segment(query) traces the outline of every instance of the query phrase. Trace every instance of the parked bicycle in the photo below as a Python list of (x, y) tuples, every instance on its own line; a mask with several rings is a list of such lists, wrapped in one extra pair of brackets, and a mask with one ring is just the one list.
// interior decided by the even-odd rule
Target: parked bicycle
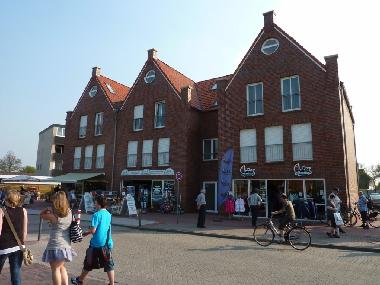
[[(355, 202), (353, 208), (349, 207), (348, 211), (342, 211), (342, 216), (345, 226), (351, 227), (356, 225), (359, 219), (360, 220), (361, 220), (361, 216), (359, 211), (357, 207), (357, 202)], [(368, 214), (368, 225), (374, 228), (378, 228), (379, 226), (380, 225), (375, 223), (377, 219), (379, 212), (371, 209), (369, 209)]]
[[(309, 232), (306, 228), (295, 223), (296, 224), (289, 224), (285, 226), (284, 236), (285, 242), (290, 244), (294, 249), (299, 250), (304, 250), (308, 248), (311, 244), (311, 236)], [(271, 218), (269, 218), (267, 222), (263, 224), (256, 227), (253, 233), (254, 240), (261, 246), (268, 246), (274, 242), (275, 235), (280, 236), (279, 231), (275, 226)]]

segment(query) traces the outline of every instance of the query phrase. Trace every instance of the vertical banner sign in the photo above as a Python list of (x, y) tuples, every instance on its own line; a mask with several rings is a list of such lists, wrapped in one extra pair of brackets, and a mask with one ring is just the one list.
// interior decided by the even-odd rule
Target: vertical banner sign
[(218, 205), (218, 209), (221, 206), (225, 199), (229, 191), (232, 191), (232, 178), (233, 156), (233, 150), (232, 148), (228, 148), (223, 155), (219, 165), (218, 191), (217, 201)]

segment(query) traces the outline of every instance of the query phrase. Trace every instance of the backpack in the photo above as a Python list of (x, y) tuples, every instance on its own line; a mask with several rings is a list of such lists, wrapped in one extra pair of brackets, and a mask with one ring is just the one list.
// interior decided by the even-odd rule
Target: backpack
[(83, 239), (83, 232), (81, 228), (77, 222), (76, 221), (72, 221), (70, 225), (70, 238), (71, 242), (76, 243), (81, 242)]

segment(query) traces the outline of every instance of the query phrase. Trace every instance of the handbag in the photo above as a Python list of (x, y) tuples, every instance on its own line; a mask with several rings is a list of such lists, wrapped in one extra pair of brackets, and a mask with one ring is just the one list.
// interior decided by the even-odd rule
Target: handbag
[(70, 241), (74, 243), (78, 243), (82, 241), (83, 239), (83, 232), (80, 226), (77, 221), (73, 220), (70, 225)]
[(18, 236), (11, 220), (7, 212), (5, 207), (4, 206), (3, 211), (4, 215), (11, 230), (16, 240), (19, 247), (23, 254), (23, 261), (25, 266), (32, 264), (33, 260), (33, 256), (31, 250), (23, 246)]
[(344, 223), (342, 218), (340, 214), (341, 213), (336, 212), (338, 213), (334, 213), (335, 224), (338, 226), (343, 225)]

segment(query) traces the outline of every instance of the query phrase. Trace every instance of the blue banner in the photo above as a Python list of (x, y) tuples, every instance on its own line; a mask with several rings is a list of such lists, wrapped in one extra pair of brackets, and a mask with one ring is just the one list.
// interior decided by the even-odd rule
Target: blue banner
[(218, 190), (218, 194), (217, 198), (218, 208), (221, 206), (226, 198), (229, 191), (232, 191), (232, 179), (233, 157), (233, 150), (232, 148), (228, 148), (225, 152), (220, 162), (219, 169)]

